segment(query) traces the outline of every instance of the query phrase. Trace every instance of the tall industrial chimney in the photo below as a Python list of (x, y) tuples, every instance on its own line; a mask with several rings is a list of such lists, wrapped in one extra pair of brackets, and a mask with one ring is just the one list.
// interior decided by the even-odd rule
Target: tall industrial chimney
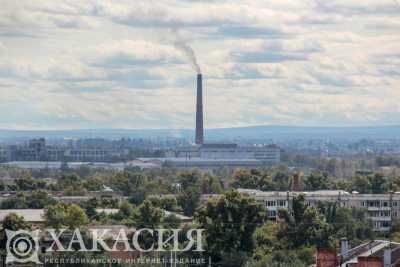
[(198, 145), (202, 145), (204, 142), (204, 138), (203, 117), (203, 106), (202, 85), (202, 74), (199, 73), (197, 76), (197, 93), (196, 114), (196, 128), (195, 143)]

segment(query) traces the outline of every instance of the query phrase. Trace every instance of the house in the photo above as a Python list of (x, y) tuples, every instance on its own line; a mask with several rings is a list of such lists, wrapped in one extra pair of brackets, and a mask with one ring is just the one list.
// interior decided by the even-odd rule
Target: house
[(8, 215), (13, 213), (23, 217), (25, 221), (31, 224), (32, 224), (33, 228), (37, 228), (43, 225), (44, 225), (45, 221), (44, 214), (44, 210), (42, 209), (7, 209), (5, 210), (0, 210), (0, 222), (4, 222), (3, 221)]
[(348, 248), (348, 242), (345, 238), (341, 240), (340, 254), (334, 250), (324, 249), (319, 249), (318, 248), (315, 267), (395, 267), (400, 266), (400, 243), (396, 243), (385, 240), (376, 240), (362, 244), (353, 248)]

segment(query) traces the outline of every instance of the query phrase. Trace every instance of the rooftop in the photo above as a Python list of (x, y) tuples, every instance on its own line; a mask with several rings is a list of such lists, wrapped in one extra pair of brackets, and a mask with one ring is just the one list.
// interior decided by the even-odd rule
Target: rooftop
[(9, 214), (14, 213), (16, 214), (24, 217), (25, 221), (30, 222), (43, 222), (45, 221), (44, 216), (44, 210), (42, 209), (8, 209), (6, 210), (0, 210), (0, 221), (3, 221)]
[(264, 191), (253, 189), (247, 189), (239, 188), (238, 191), (242, 193), (246, 193), (250, 195), (263, 196), (287, 196), (288, 192), (291, 196), (296, 195), (298, 195), (303, 194), (307, 196), (340, 196), (348, 196), (352, 195), (348, 192), (343, 190), (328, 190), (306, 191)]

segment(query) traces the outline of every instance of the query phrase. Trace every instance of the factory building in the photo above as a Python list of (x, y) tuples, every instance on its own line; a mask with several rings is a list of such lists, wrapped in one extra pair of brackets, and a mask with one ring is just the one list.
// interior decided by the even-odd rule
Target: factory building
[(275, 145), (249, 146), (241, 146), (237, 144), (219, 143), (204, 143), (203, 106), (203, 78), (202, 74), (197, 74), (197, 81), (196, 118), (195, 141), (195, 145), (187, 147), (182, 147), (167, 153), (166, 157), (169, 162), (177, 167), (191, 167), (212, 168), (217, 166), (244, 167), (256, 167), (267, 164), (271, 165), (280, 163), (280, 148)]
[(171, 158), (178, 158), (190, 160), (219, 160), (223, 159), (242, 160), (255, 160), (260, 161), (260, 163), (276, 164), (280, 162), (280, 149), (277, 145), (257, 146), (240, 146), (236, 144), (205, 144), (198, 146), (193, 146), (181, 148), (177, 150), (173, 153), (167, 154)]
[(116, 150), (111, 148), (91, 147), (83, 147), (51, 146), (47, 144), (44, 138), (32, 139), (22, 146), (10, 146), (0, 147), (0, 162), (22, 161), (35, 162), (43, 161), (44, 162), (67, 161), (82, 162), (80, 161), (93, 162), (112, 161), (113, 159), (129, 155), (129, 151), (125, 149)]

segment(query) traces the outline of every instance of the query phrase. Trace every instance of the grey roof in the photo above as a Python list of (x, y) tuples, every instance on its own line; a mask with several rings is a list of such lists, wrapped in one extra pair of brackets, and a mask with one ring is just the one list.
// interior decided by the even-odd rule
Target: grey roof
[(98, 213), (113, 214), (115, 214), (119, 212), (119, 209), (105, 208), (97, 208), (96, 211)]
[(194, 219), (191, 217), (190, 217), (177, 213), (164, 210), (165, 215), (167, 216), (171, 215), (175, 215), (178, 218), (183, 221), (190, 221)]
[(344, 255), (340, 254), (339, 255), (343, 260), (342, 267), (347, 266), (347, 264), (356, 264), (358, 261), (358, 257), (362, 256), (365, 257), (370, 257), (370, 256), (382, 258), (383, 260), (384, 254), (383, 256), (384, 250), (389, 249), (391, 250), (391, 266), (395, 266), (400, 260), (400, 243), (391, 242), (386, 240), (375, 240), (367, 243), (362, 244), (354, 248), (348, 250)]
[(303, 194), (307, 196), (322, 196), (326, 197), (331, 196), (347, 196), (352, 195), (348, 192), (343, 190), (329, 190), (307, 191), (263, 191), (255, 189), (249, 189), (239, 188), (238, 191), (242, 193), (247, 193), (251, 195), (268, 197), (266, 196), (286, 196), (289, 192), (290, 196)]
[(12, 213), (14, 213), (16, 214), (24, 217), (25, 221), (30, 222), (43, 222), (45, 221), (44, 216), (44, 210), (42, 209), (9, 209), (5, 210), (0, 210), (0, 221), (3, 221), (6, 216)]
[(105, 233), (103, 237), (105, 238), (103, 239), (109, 239), (116, 240), (117, 238), (120, 240), (119, 234), (121, 230), (125, 231), (126, 234), (133, 232), (137, 229), (134, 228), (125, 226), (126, 225), (93, 225), (88, 227), (90, 233), (92, 236), (93, 231), (96, 230), (101, 233)]
[(237, 144), (221, 143), (207, 143), (202, 145), (201, 144), (201, 148), (237, 148), (238, 146)]

